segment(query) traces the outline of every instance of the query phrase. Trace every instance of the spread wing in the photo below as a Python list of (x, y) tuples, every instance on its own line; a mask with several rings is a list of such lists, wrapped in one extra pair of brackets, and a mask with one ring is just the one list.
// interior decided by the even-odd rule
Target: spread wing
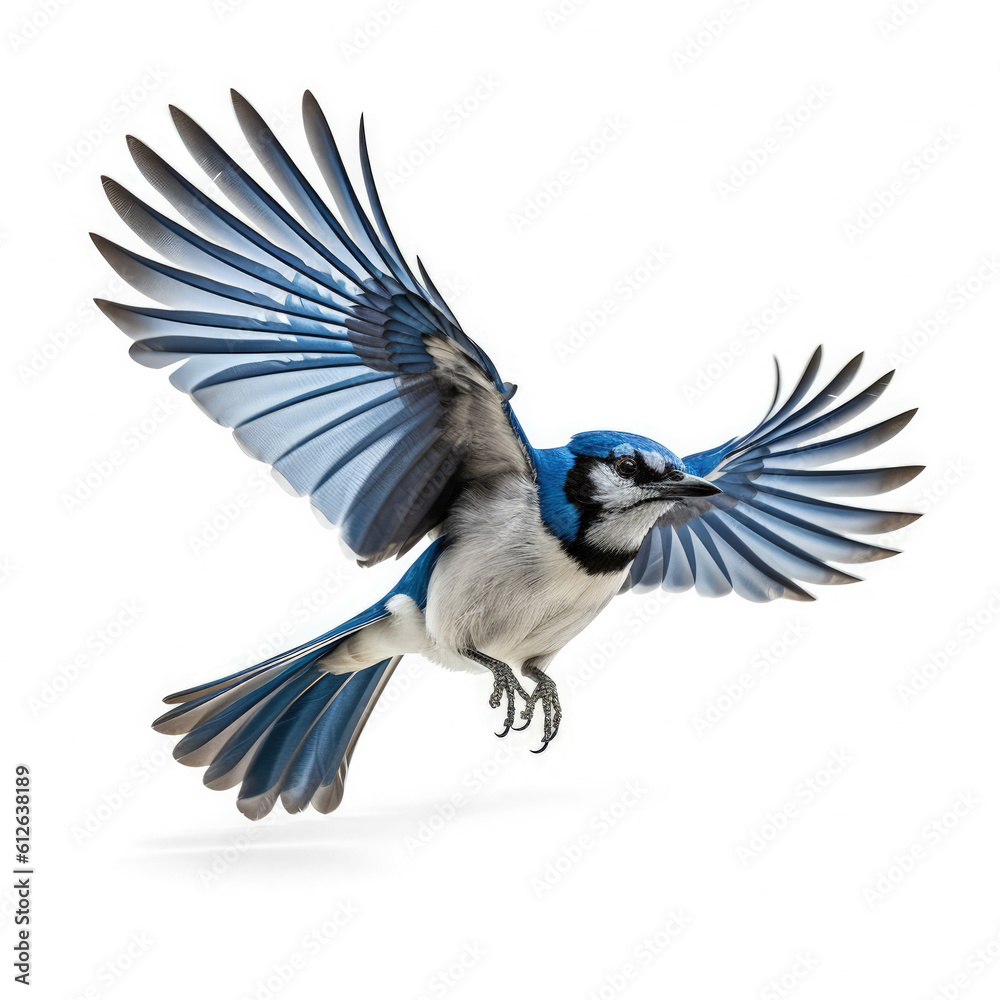
[(821, 471), (821, 467), (864, 453), (896, 435), (917, 411), (911, 410), (862, 430), (817, 441), (867, 409), (882, 393), (891, 379), (891, 372), (839, 404), (858, 371), (863, 356), (854, 357), (824, 388), (809, 396), (820, 365), (821, 349), (817, 349), (798, 382), (780, 408), (780, 372), (773, 403), (763, 421), (747, 434), (710, 451), (685, 456), (686, 471), (706, 478), (724, 492), (711, 497), (685, 501), (658, 522), (646, 537), (622, 589), (683, 591), (693, 586), (704, 596), (722, 596), (732, 591), (752, 601), (764, 602), (783, 597), (800, 600), (814, 599), (799, 583), (832, 584), (855, 582), (860, 578), (829, 565), (867, 562), (895, 555), (896, 551), (849, 537), (891, 531), (912, 522), (921, 515), (845, 506), (825, 498), (879, 495), (908, 482), (923, 469), (919, 466)]
[(378, 199), (361, 122), (360, 158), (370, 215), (356, 194), (322, 110), (308, 91), (303, 98), (303, 120), (311, 149), (339, 214), (335, 214), (291, 159), (261, 116), (235, 91), (234, 108), (245, 138), (289, 207), (270, 195), (185, 113), (171, 107), (174, 123), (187, 150), (234, 206), (236, 214), (216, 203), (139, 140), (129, 137), (130, 152), (143, 175), (193, 229), (159, 212), (107, 177), (105, 191), (124, 222), (163, 259), (149, 259), (99, 236), (92, 237), (105, 258), (131, 286), (169, 309), (98, 301), (104, 313), (134, 340), (130, 356), (149, 367), (183, 362), (169, 378), (217, 422), (231, 428), (246, 453), (272, 466), (276, 477), (298, 495), (308, 495), (324, 522), (340, 528), (343, 539), (364, 565), (403, 553), (440, 522), (465, 482), (504, 469), (532, 475), (531, 450), (508, 404), (512, 390), (502, 382), (489, 358), (464, 332), (418, 260), (419, 281), (399, 251)]

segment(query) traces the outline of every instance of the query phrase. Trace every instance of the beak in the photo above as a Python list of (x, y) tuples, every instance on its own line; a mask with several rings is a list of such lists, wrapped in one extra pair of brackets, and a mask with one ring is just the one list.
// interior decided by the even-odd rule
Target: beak
[(723, 492), (720, 488), (703, 478), (685, 473), (683, 478), (677, 481), (662, 484), (658, 489), (661, 495), (666, 499), (705, 497), (716, 495)]

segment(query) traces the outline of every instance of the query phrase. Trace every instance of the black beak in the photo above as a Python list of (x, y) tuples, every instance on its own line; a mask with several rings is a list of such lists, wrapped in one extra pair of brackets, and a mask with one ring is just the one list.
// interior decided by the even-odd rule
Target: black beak
[(703, 478), (685, 473), (680, 480), (661, 484), (658, 488), (662, 496), (669, 499), (703, 497), (713, 496), (723, 492), (720, 488)]

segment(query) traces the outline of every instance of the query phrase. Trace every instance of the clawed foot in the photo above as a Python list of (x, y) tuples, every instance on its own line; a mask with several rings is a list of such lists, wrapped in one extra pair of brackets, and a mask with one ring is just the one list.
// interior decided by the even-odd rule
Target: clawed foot
[(489, 703), (492, 708), (498, 708), (505, 695), (507, 703), (504, 730), (495, 734), (500, 738), (506, 737), (513, 727), (515, 716), (515, 695), (520, 695), (527, 705), (531, 697), (521, 685), (511, 667), (503, 662), (472, 649), (464, 650), (464, 655), (486, 667), (493, 673), (494, 685)]
[(555, 683), (543, 670), (528, 663), (523, 669), (525, 675), (536, 681), (535, 687), (528, 699), (525, 707), (520, 716), (526, 720), (523, 726), (515, 727), (515, 731), (523, 730), (531, 723), (536, 705), (541, 700), (543, 712), (543, 727), (542, 746), (531, 753), (543, 753), (551, 740), (557, 735), (561, 720), (561, 708)]
[[(535, 682), (534, 690), (529, 695), (524, 689), (508, 664), (471, 648), (463, 651), (465, 656), (490, 670), (494, 678), (494, 687), (489, 701), (491, 708), (498, 708), (506, 695), (506, 714), (503, 731), (495, 734), (500, 738), (506, 737), (510, 731), (522, 731), (529, 726), (533, 718), (536, 705), (540, 702), (543, 710), (543, 727), (542, 746), (531, 753), (542, 753), (558, 732), (561, 720), (561, 708), (555, 682), (535, 663), (528, 661), (522, 668), (523, 674)], [(523, 726), (514, 727), (515, 711), (515, 694), (524, 700), (525, 706), (520, 715), (525, 721)]]

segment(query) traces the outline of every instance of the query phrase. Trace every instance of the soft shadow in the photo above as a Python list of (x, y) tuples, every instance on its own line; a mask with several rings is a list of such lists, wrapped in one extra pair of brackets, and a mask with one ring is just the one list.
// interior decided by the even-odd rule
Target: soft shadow
[[(273, 819), (256, 823), (238, 821), (229, 826), (187, 831), (148, 838), (136, 843), (132, 862), (174, 876), (182, 874), (189, 879), (193, 871), (238, 868), (248, 873), (260, 870), (294, 872), (317, 866), (336, 871), (378, 873), (408, 862), (404, 844), (433, 815), (438, 799), (403, 802), (389, 809), (358, 815), (335, 813), (328, 816), (295, 816), (276, 811)], [(525, 812), (534, 815), (572, 807), (579, 797), (578, 790), (559, 787), (521, 789), (509, 786), (470, 796), (449, 824), (453, 836), (470, 819), (523, 830)]]

